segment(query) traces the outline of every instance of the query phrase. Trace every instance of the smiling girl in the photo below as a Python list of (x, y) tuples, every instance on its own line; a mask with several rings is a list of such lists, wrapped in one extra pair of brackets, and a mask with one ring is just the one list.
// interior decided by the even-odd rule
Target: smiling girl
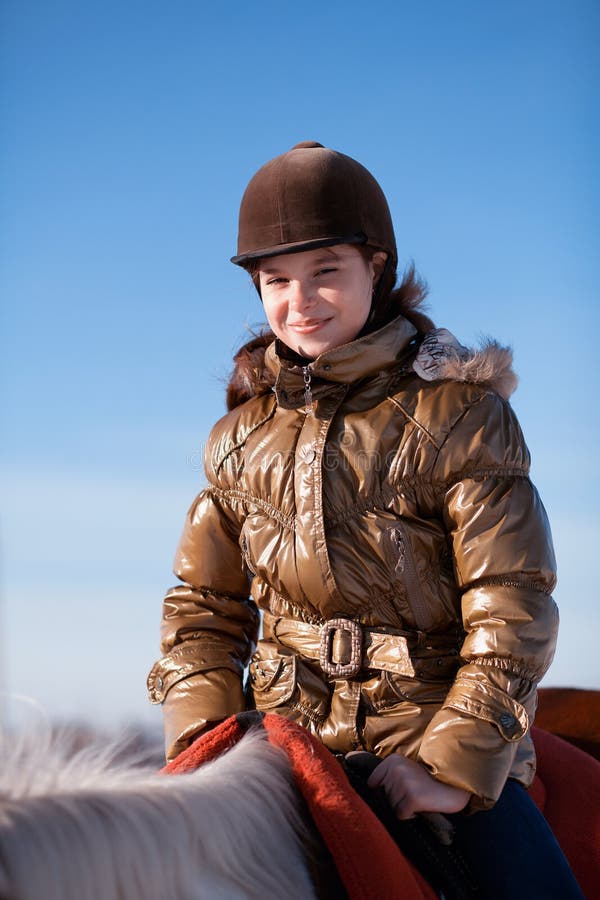
[[(228, 392), (229, 412), (212, 430), (204, 455), (208, 484), (191, 506), (174, 563), (180, 583), (164, 600), (161, 653), (149, 676), (150, 699), (164, 704), (168, 759), (221, 720), (248, 707), (279, 713), (301, 723), (337, 754), (366, 749), (384, 760), (369, 782), (383, 788), (399, 819), (425, 812), (452, 813), (457, 843), (483, 888), (482, 896), (576, 897), (581, 896), (554, 838), (526, 793), (536, 767), (529, 730), (536, 708), (536, 685), (552, 661), (557, 629), (554, 559), (546, 514), (529, 477), (529, 454), (507, 397), (516, 384), (509, 351), (490, 341), (483, 351), (470, 352), (418, 310), (425, 292), (411, 270), (396, 288), (397, 249), (387, 201), (373, 176), (352, 158), (307, 141), (267, 163), (253, 176), (241, 203), (237, 263), (251, 273), (272, 331), (241, 348)], [(263, 637), (258, 641), (259, 609), (262, 613)], [(249, 662), (246, 691), (241, 680)]]
[(267, 318), (273, 331), (285, 345), (307, 359), (313, 359), (330, 349), (350, 342), (362, 330), (370, 311), (373, 287), (384, 266), (386, 257), (383, 252), (375, 252), (369, 260), (353, 245), (340, 245), (332, 248), (323, 248), (266, 259), (258, 269), (258, 285)]

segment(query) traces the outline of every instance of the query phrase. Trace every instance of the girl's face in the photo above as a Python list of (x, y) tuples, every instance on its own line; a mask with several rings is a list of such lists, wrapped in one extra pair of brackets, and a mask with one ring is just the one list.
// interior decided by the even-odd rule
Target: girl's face
[(336, 246), (265, 258), (260, 263), (259, 271), (260, 291), (268, 321), (275, 335), (290, 348), (306, 358), (313, 359), (325, 351), (349, 342), (354, 339), (364, 326), (370, 311), (373, 288), (384, 266), (386, 253), (376, 252), (371, 260), (366, 260), (355, 246), (345, 244)]

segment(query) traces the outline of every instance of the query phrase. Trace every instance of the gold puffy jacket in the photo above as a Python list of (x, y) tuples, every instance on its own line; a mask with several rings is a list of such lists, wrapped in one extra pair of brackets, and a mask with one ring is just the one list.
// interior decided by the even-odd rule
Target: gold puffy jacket
[[(505, 396), (514, 384), (509, 351), (492, 344), (479, 353), (465, 352), (444, 329), (423, 338), (407, 318), (400, 316), (379, 331), (325, 353), (305, 367), (269, 346), (259, 366), (253, 357), (247, 368), (257, 394), (227, 414), (212, 430), (204, 456), (208, 484), (189, 510), (173, 568), (183, 583), (168, 592), (164, 601), (161, 653), (148, 678), (151, 701), (164, 703), (167, 755), (171, 759), (207, 727), (249, 706), (280, 713), (305, 725), (335, 752), (366, 748), (381, 756), (397, 751), (420, 761), (439, 779), (470, 791), (473, 809), (492, 806), (509, 775), (529, 785), (536, 762), (529, 731), (536, 707), (536, 684), (552, 661), (559, 616), (550, 594), (555, 582), (553, 550), (545, 510), (528, 476), (529, 456), (518, 422)], [(243, 674), (250, 660), (248, 683), (244, 693)], [(258, 608), (263, 611), (260, 641)]]

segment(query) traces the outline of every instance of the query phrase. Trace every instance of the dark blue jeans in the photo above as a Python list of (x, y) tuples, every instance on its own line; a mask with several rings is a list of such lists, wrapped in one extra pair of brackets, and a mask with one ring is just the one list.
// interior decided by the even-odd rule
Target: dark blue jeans
[(508, 781), (498, 801), (492, 809), (469, 815), (461, 813), (445, 816), (453, 828), (452, 842), (448, 847), (439, 841), (424, 817), (418, 816), (410, 820), (399, 821), (392, 812), (381, 789), (370, 790), (365, 782), (378, 761), (372, 754), (362, 753), (344, 760), (343, 764), (352, 785), (378, 816), (403, 852), (442, 896), (450, 900), (561, 900), (582, 900), (583, 895), (549, 826), (526, 791), (514, 780)]
[(583, 895), (549, 826), (526, 791), (515, 781), (509, 779), (498, 801), (492, 809), (471, 815), (457, 814), (448, 816), (455, 829), (453, 846), (466, 862), (485, 900), (503, 900), (522, 897), (526, 900), (581, 900)]

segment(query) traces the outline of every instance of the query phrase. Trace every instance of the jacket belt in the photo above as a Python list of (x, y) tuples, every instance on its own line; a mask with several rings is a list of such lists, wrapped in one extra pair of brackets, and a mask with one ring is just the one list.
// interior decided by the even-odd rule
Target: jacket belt
[(448, 635), (430, 636), (414, 632), (393, 631), (366, 627), (349, 618), (334, 618), (320, 625), (263, 612), (263, 637), (296, 651), (306, 658), (318, 661), (323, 671), (332, 677), (351, 678), (363, 670), (373, 669), (425, 680), (449, 680), (453, 678), (460, 664), (459, 652), (456, 639), (450, 639)]

